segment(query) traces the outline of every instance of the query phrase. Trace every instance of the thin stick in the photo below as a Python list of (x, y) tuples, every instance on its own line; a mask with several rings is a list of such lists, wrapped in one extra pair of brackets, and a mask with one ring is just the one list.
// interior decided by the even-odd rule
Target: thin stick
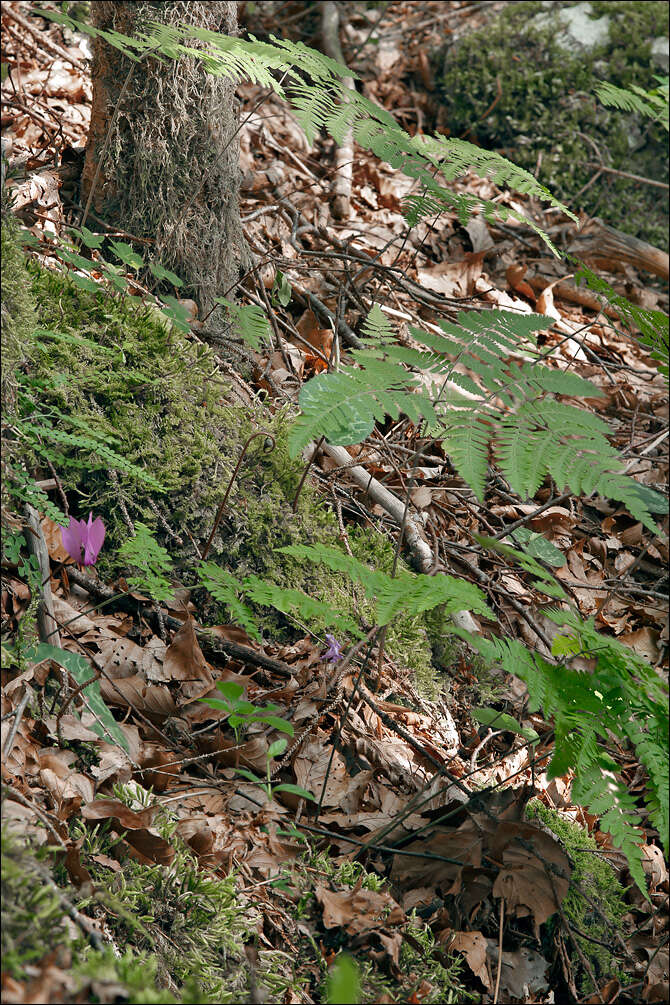
[(28, 550), (37, 560), (41, 581), (41, 594), (37, 614), (38, 629), (41, 642), (52, 644), (60, 648), (60, 639), (55, 619), (53, 598), (51, 588), (50, 569), (48, 551), (37, 512), (33, 506), (26, 504), (24, 510), (27, 533), (26, 537)]
[(499, 936), (498, 953), (498, 960), (496, 982), (493, 1001), (494, 1005), (497, 1005), (501, 978), (502, 962), (503, 953), (502, 952), (503, 934), (504, 908), (505, 900), (501, 897), (500, 906)]
[(30, 696), (30, 689), (27, 685), (18, 707), (15, 711), (15, 720), (7, 737), (2, 752), (3, 762), (6, 762), (11, 752), (18, 729)]

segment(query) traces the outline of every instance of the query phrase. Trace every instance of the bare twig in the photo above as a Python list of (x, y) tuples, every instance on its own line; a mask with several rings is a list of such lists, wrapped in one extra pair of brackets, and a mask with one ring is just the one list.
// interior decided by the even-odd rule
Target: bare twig
[(50, 568), (48, 552), (37, 511), (30, 504), (26, 504), (24, 508), (27, 534), (26, 535), (28, 551), (36, 558), (41, 578), (41, 597), (37, 611), (37, 621), (40, 641), (60, 648), (60, 638), (54, 614), (54, 607), (51, 589)]

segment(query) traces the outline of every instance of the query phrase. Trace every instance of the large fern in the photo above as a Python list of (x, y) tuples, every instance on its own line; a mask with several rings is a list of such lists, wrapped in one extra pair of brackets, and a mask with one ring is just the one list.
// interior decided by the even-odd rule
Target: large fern
[[(557, 610), (545, 612), (563, 631), (553, 640), (554, 663), (514, 639), (478, 636), (459, 629), (453, 630), (491, 663), (495, 663), (527, 683), (530, 711), (540, 711), (554, 722), (555, 746), (547, 776), (556, 777), (574, 771), (573, 796), (601, 818), (601, 828), (611, 833), (614, 843), (626, 854), (634, 880), (644, 891), (644, 874), (640, 844), (644, 839), (638, 806), (618, 776), (618, 767), (604, 747), (613, 737), (622, 742), (629, 741), (648, 774), (646, 802), (650, 818), (668, 849), (668, 734), (667, 687), (647, 663), (616, 640), (599, 635), (592, 620), (586, 621), (573, 611)], [(447, 613), (467, 608), (488, 618), (493, 617), (478, 587), (445, 575), (425, 576), (402, 570), (394, 579), (334, 547), (291, 545), (278, 550), (304, 562), (325, 564), (333, 573), (360, 583), (368, 599), (375, 604), (375, 623), (382, 626), (402, 614), (415, 615), (442, 605)], [(256, 636), (251, 611), (239, 599), (241, 593), (256, 603), (312, 619), (316, 617), (360, 639), (359, 629), (327, 604), (295, 590), (285, 590), (252, 576), (240, 581), (211, 563), (201, 564), (201, 582)], [(549, 578), (537, 561), (521, 554), (522, 565), (541, 580)], [(591, 674), (570, 665), (578, 656), (594, 658), (597, 667)], [(507, 548), (496, 543), (499, 551)]]
[[(553, 621), (571, 630), (567, 635), (558, 635), (554, 642), (554, 654), (565, 659), (559, 664), (551, 663), (515, 639), (487, 638), (457, 630), (488, 662), (497, 664), (524, 681), (528, 687), (530, 711), (539, 711), (554, 720), (555, 738), (554, 754), (547, 772), (550, 779), (574, 771), (572, 798), (601, 818), (601, 828), (611, 833), (615, 845), (627, 855), (632, 876), (643, 891), (645, 887), (640, 844), (644, 842), (637, 805), (618, 776), (618, 766), (603, 748), (613, 737), (630, 742), (649, 775), (645, 800), (651, 819), (660, 834), (664, 847), (668, 849), (668, 727), (667, 690), (651, 667), (617, 641), (597, 634), (592, 621), (585, 621), (573, 612), (548, 612)], [(571, 657), (584, 656), (596, 659), (596, 670), (591, 674), (569, 667)]]
[[(441, 335), (409, 328), (419, 348), (391, 344), (388, 322), (376, 304), (363, 327), (363, 349), (351, 351), (355, 365), (336, 373), (321, 373), (303, 386), (299, 398), (301, 412), (290, 434), (290, 450), (295, 456), (309, 441), (324, 435), (330, 443), (345, 445), (361, 442), (384, 417), (405, 413), (415, 424), (423, 420), (430, 434), (441, 440), (455, 467), (479, 497), (483, 498), (488, 465), (493, 455), (511, 486), (522, 497), (532, 497), (548, 474), (560, 490), (569, 487), (575, 494), (596, 492), (624, 503), (635, 518), (654, 530), (656, 526), (634, 480), (620, 473), (621, 461), (607, 439), (608, 425), (593, 412), (558, 399), (568, 397), (598, 397), (602, 394), (592, 383), (575, 374), (547, 366), (537, 349), (534, 332), (548, 328), (552, 320), (538, 315), (518, 315), (497, 311), (460, 313), (456, 323), (440, 321)], [(419, 369), (434, 379), (433, 392), (417, 391)]]
[(597, 275), (582, 262), (575, 258), (571, 258), (579, 267), (575, 275), (576, 283), (583, 282), (604, 302), (614, 309), (620, 320), (631, 333), (639, 332), (638, 338), (650, 351), (650, 355), (658, 364), (658, 370), (668, 378), (670, 359), (670, 322), (667, 314), (660, 311), (635, 305), (616, 292), (603, 278)]
[[(516, 210), (473, 195), (453, 193), (439, 181), (439, 174), (448, 182), (470, 170), (551, 203), (570, 216), (574, 215), (529, 173), (494, 152), (485, 151), (463, 140), (443, 137), (409, 136), (386, 110), (344, 84), (344, 78), (357, 77), (354, 72), (304, 44), (270, 37), (270, 43), (231, 37), (191, 25), (169, 26), (150, 21), (134, 38), (115, 31), (105, 31), (55, 10), (39, 9), (40, 15), (74, 30), (100, 37), (134, 61), (149, 55), (171, 61), (186, 56), (199, 60), (206, 72), (236, 81), (247, 79), (270, 89), (288, 101), (310, 142), (323, 128), (340, 144), (351, 129), (357, 143), (418, 182), (419, 190), (406, 203), (406, 214), (410, 224), (431, 213), (455, 208), (464, 224), (477, 208), (489, 219), (513, 217), (536, 230), (554, 253), (558, 254), (548, 236), (534, 222)], [(196, 49), (187, 41), (196, 39), (205, 47)]]
[(295, 558), (325, 565), (335, 573), (347, 575), (351, 579), (361, 583), (368, 599), (375, 603), (375, 623), (382, 627), (401, 615), (414, 616), (442, 605), (447, 614), (466, 609), (488, 618), (494, 617), (480, 590), (469, 582), (446, 575), (430, 576), (402, 570), (394, 577), (377, 570), (372, 570), (365, 564), (337, 549), (324, 546), (289, 545), (278, 550)]
[(655, 78), (660, 81), (660, 86), (650, 91), (632, 84), (629, 89), (620, 88), (607, 81), (600, 82), (595, 88), (597, 96), (604, 105), (617, 108), (621, 110), (633, 112), (661, 123), (667, 131), (670, 127), (669, 122), (668, 78)]

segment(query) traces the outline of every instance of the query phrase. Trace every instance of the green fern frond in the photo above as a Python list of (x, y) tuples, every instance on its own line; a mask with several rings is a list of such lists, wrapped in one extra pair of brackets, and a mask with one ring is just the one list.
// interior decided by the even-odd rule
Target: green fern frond
[(357, 624), (351, 619), (332, 608), (327, 602), (317, 600), (297, 589), (282, 589), (275, 584), (264, 581), (255, 576), (248, 576), (243, 579), (242, 588), (249, 600), (262, 606), (271, 607), (286, 615), (296, 615), (308, 624), (318, 622), (334, 629), (339, 633), (349, 635), (355, 638), (363, 637)]
[[(54, 427), (45, 416), (32, 416), (30, 420), (22, 420), (17, 427), (21, 436), (29, 442), (36, 453), (49, 457), (49, 453), (40, 443), (41, 438), (66, 446), (88, 451), (97, 455), (107, 468), (116, 469), (124, 472), (158, 492), (165, 492), (164, 486), (147, 471), (132, 463), (109, 446), (109, 437), (102, 435), (85, 435)], [(70, 416), (60, 415), (61, 419), (72, 424)]]
[[(270, 43), (234, 38), (185, 24), (168, 26), (151, 21), (135, 40), (118, 32), (102, 31), (58, 11), (40, 10), (41, 15), (74, 30), (101, 37), (135, 61), (150, 51), (157, 59), (174, 60), (184, 56), (198, 60), (207, 72), (235, 81), (248, 79), (289, 100), (294, 114), (311, 144), (320, 130), (325, 128), (340, 145), (351, 129), (357, 143), (418, 182), (424, 193), (409, 207), (408, 220), (415, 222), (425, 213), (454, 208), (464, 225), (475, 210), (482, 211), (487, 219), (506, 219), (512, 216), (534, 229), (555, 254), (559, 255), (546, 233), (533, 221), (517, 211), (470, 194), (452, 192), (437, 179), (439, 175), (448, 183), (470, 170), (555, 205), (571, 217), (572, 213), (529, 173), (494, 152), (483, 150), (464, 140), (442, 137), (409, 136), (385, 109), (343, 84), (344, 78), (357, 76), (349, 69), (304, 44), (271, 36)], [(197, 49), (187, 42), (196, 38), (205, 48)]]
[[(653, 531), (657, 528), (635, 482), (617, 471), (622, 462), (607, 440), (607, 424), (592, 411), (558, 400), (555, 396), (598, 397), (601, 393), (591, 382), (572, 373), (551, 368), (537, 360), (536, 333), (551, 325), (551, 318), (497, 311), (460, 313), (456, 323), (441, 321), (443, 336), (413, 328), (410, 333), (427, 350), (391, 345), (392, 328), (382, 310), (375, 305), (364, 323), (364, 348), (351, 352), (357, 368), (348, 367), (336, 374), (320, 374), (303, 385), (299, 397), (301, 411), (289, 438), (293, 457), (311, 440), (324, 436), (331, 443), (345, 445), (362, 442), (378, 421), (404, 413), (415, 423), (423, 421), (427, 432), (441, 439), (454, 465), (479, 498), (483, 498), (490, 455), (493, 451), (507, 480), (522, 498), (532, 497), (548, 474), (562, 490), (567, 485), (576, 494), (597, 492), (625, 503), (633, 515)], [(417, 369), (436, 376), (432, 392), (415, 392)], [(439, 378), (463, 389), (469, 397), (443, 388)], [(526, 358), (522, 363), (508, 357), (520, 354)], [(455, 371), (455, 365), (469, 372)]]
[(215, 600), (229, 610), (233, 618), (246, 630), (248, 634), (258, 642), (262, 640), (257, 628), (252, 610), (240, 600), (240, 595), (243, 591), (243, 586), (231, 573), (211, 562), (201, 562), (199, 568), (199, 583), (205, 587)]
[(473, 585), (446, 575), (430, 576), (403, 571), (395, 577), (371, 569), (363, 563), (339, 550), (323, 546), (290, 545), (277, 550), (281, 553), (288, 554), (301, 560), (324, 564), (334, 572), (346, 574), (350, 578), (361, 583), (369, 600), (376, 603), (375, 622), (382, 627), (401, 614), (413, 616), (443, 605), (446, 613), (467, 609), (486, 617), (492, 617), (492, 613), (486, 604), (482, 592)]
[(225, 298), (215, 298), (215, 301), (225, 307), (235, 330), (254, 350), (258, 351), (270, 338), (271, 333), (268, 318), (262, 309), (254, 305), (239, 305)]
[(591, 813), (600, 818), (600, 830), (611, 834), (614, 844), (625, 854), (631, 875), (639, 889), (646, 896), (646, 883), (642, 860), (641, 846), (644, 842), (644, 833), (640, 827), (641, 820), (634, 800), (623, 783), (615, 776), (616, 763), (606, 755), (596, 753), (593, 759), (581, 764), (572, 786), (572, 796), (574, 800), (586, 806)]
[(651, 357), (659, 363), (658, 370), (668, 378), (670, 370), (670, 320), (667, 315), (660, 311), (643, 308), (631, 303), (615, 291), (605, 280), (598, 276), (582, 262), (575, 258), (571, 258), (579, 267), (575, 274), (576, 283), (584, 282), (589, 289), (596, 294), (601, 301), (609, 304), (616, 312), (620, 320), (631, 333), (639, 332), (640, 341), (650, 350)]
[(376, 421), (382, 421), (386, 415), (397, 417), (403, 411), (415, 424), (423, 419), (434, 420), (434, 409), (430, 398), (422, 393), (408, 393), (416, 381), (403, 367), (380, 360), (370, 360), (364, 371), (349, 369), (345, 372), (320, 374), (303, 385), (299, 395), (300, 415), (292, 427), (289, 437), (289, 448), (292, 456), (296, 456), (311, 440), (323, 436), (332, 444), (347, 445), (361, 442), (372, 432)]
[(644, 890), (640, 845), (644, 838), (635, 801), (617, 776), (617, 765), (602, 749), (613, 735), (621, 741), (629, 740), (649, 776), (645, 802), (666, 850), (668, 846), (668, 688), (651, 666), (617, 640), (598, 634), (593, 619), (584, 620), (573, 610), (556, 609), (545, 612), (550, 619), (569, 632), (554, 638), (553, 653), (564, 657), (585, 656), (596, 660), (596, 669), (592, 674), (550, 662), (515, 639), (483, 638), (456, 629), (454, 633), (465, 639), (490, 663), (500, 664), (527, 684), (530, 708), (554, 719), (555, 745), (548, 775), (553, 778), (574, 770), (573, 798), (601, 818), (601, 828), (610, 832), (616, 845), (627, 855), (634, 880)]
[(361, 326), (361, 336), (366, 339), (372, 341), (377, 340), (382, 343), (393, 342), (395, 338), (395, 333), (391, 324), (388, 318), (381, 309), (379, 305), (375, 303)]
[(631, 85), (630, 89), (620, 88), (606, 81), (596, 84), (595, 90), (599, 99), (604, 105), (631, 112), (650, 118), (661, 123), (667, 131), (670, 127), (667, 80), (664, 87), (650, 91), (635, 85)]
[(489, 449), (491, 438), (491, 428), (489, 423), (478, 414), (477, 410), (453, 412), (443, 417), (442, 426), (442, 435), (444, 447), (457, 471), (480, 499), (484, 499), (486, 478), (489, 462)]

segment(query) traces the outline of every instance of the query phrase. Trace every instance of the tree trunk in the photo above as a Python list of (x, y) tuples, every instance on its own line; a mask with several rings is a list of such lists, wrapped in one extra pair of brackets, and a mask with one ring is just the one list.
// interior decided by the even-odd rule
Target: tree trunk
[[(135, 64), (102, 39), (96, 37), (93, 62), (93, 105), (82, 184), (82, 198), (84, 205), (93, 187), (92, 208), (95, 213), (132, 235), (153, 240), (152, 257), (186, 281), (179, 294), (195, 298), (202, 313), (210, 310), (215, 297), (228, 294), (238, 279), (243, 247), (238, 201), (239, 170), (233, 85), (228, 80), (205, 73), (198, 61), (182, 57), (178, 62), (147, 57)], [(236, 33), (236, 2), (110, 2), (99, 0), (91, 6), (94, 26), (133, 36), (149, 19), (168, 24), (183, 22), (228, 34)], [(195, 39), (188, 44), (201, 48)]]

